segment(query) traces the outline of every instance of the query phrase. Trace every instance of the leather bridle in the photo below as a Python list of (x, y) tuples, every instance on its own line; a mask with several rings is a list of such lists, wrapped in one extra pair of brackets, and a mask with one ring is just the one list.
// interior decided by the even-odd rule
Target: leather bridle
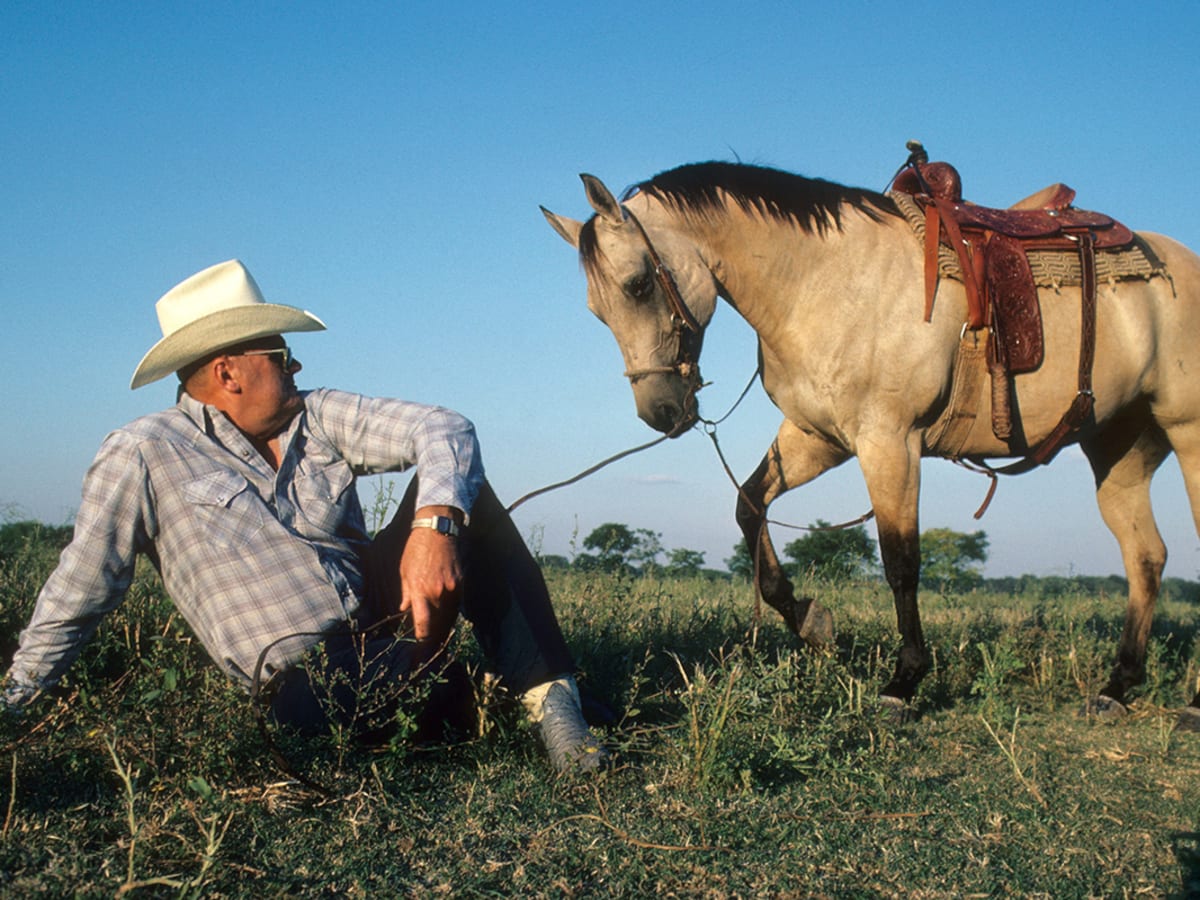
[(703, 336), (703, 328), (684, 302), (675, 279), (669, 268), (665, 265), (641, 223), (632, 211), (622, 205), (622, 211), (638, 232), (654, 269), (655, 278), (667, 301), (671, 314), (672, 333), (676, 343), (676, 358), (670, 365), (653, 366), (626, 370), (624, 374), (632, 384), (643, 377), (656, 374), (675, 375), (685, 380), (688, 386), (688, 394), (685, 400), (683, 414), (667, 437), (675, 437), (688, 430), (699, 417), (696, 394), (702, 386), (698, 362)]
[(641, 223), (632, 211), (622, 206), (625, 216), (633, 224), (641, 238), (654, 270), (655, 278), (667, 301), (671, 314), (672, 332), (676, 339), (676, 358), (673, 364), (626, 370), (624, 374), (632, 382), (651, 374), (675, 374), (689, 381), (693, 398), (700, 385), (698, 359), (703, 328), (684, 302), (676, 282), (669, 268), (665, 265)]

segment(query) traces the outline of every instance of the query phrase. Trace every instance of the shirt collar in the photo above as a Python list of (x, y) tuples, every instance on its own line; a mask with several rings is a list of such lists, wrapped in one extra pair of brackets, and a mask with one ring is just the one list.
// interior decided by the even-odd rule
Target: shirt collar
[(176, 404), (176, 408), (180, 409), (199, 429), (208, 434), (212, 434), (212, 415), (219, 412), (213, 407), (208, 407), (182, 390)]
[[(185, 392), (180, 393), (176, 406), (181, 411), (206, 435), (228, 446), (230, 441), (249, 442), (217, 407), (203, 403)], [(289, 423), (281, 434), (281, 444), (285, 457), (289, 452), (301, 419), (306, 415), (308, 391), (302, 391), (301, 396), (305, 398), (305, 405)]]

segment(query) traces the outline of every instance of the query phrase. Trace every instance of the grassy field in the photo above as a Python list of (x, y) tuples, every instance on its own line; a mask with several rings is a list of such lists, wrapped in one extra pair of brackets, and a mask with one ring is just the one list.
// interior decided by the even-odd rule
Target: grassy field
[[(208, 663), (147, 570), (87, 651), (64, 690), (0, 732), (0, 896), (386, 897), (390, 896), (939, 897), (1183, 897), (1200, 895), (1200, 734), (1176, 732), (1170, 710), (1187, 702), (1200, 679), (1200, 607), (1175, 602), (1159, 609), (1146, 686), (1130, 717), (1109, 726), (1078, 715), (1084, 700), (1103, 682), (1120, 632), (1122, 597), (1072, 596), (1050, 602), (988, 595), (925, 596), (922, 609), (937, 664), (918, 695), (917, 720), (898, 726), (874, 714), (872, 705), (896, 649), (890, 600), (878, 584), (807, 585), (837, 616), (838, 649), (825, 655), (798, 648), (769, 609), (757, 623), (748, 585), (557, 573), (550, 583), (587, 690), (620, 711), (606, 738), (619, 753), (620, 767), (599, 780), (554, 777), (519, 715), (494, 698), (483, 708), (478, 737), (457, 745), (360, 747), (336, 739), (302, 741), (274, 734), (291, 768), (333, 792), (329, 797), (286, 776), (272, 759), (247, 700)], [(0, 636), (7, 654), (55, 555), (50, 547), (33, 543), (0, 559)], [(477, 653), (467, 636), (459, 652), (470, 663)]]

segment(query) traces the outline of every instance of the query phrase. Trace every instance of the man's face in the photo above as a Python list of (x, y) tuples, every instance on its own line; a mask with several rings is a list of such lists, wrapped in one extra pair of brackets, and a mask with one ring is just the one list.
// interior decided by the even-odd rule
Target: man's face
[(302, 408), (303, 402), (294, 382), (294, 376), (302, 367), (298, 360), (285, 353), (286, 344), (282, 336), (271, 336), (244, 343), (228, 351), (229, 365), (235, 369), (242, 389), (239, 427), (258, 438), (267, 439), (279, 433)]

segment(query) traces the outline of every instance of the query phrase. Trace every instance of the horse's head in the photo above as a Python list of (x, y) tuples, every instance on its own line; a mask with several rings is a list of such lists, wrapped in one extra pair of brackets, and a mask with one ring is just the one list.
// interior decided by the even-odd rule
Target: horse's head
[[(698, 417), (695, 395), (700, 386), (699, 359), (704, 328), (714, 313), (718, 293), (717, 284), (695, 245), (660, 216), (663, 207), (651, 208), (638, 197), (623, 206), (599, 180), (587, 174), (581, 175), (594, 216), (583, 223), (542, 210), (553, 229), (579, 250), (588, 279), (588, 308), (610, 328), (621, 350), (640, 418), (653, 428), (674, 436), (686, 430)], [(638, 204), (639, 216), (629, 207)]]

